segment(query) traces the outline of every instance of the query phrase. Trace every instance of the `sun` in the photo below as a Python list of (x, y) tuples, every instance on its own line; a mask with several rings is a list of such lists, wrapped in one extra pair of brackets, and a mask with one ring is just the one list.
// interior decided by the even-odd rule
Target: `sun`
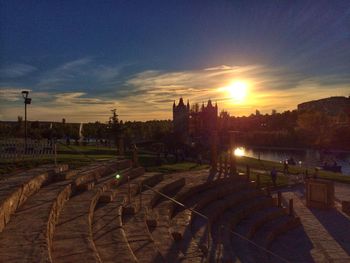
[(237, 102), (242, 102), (246, 99), (248, 91), (248, 86), (246, 82), (240, 81), (234, 81), (233, 83), (228, 86), (227, 85), (227, 90), (229, 93), (232, 99), (233, 99)]

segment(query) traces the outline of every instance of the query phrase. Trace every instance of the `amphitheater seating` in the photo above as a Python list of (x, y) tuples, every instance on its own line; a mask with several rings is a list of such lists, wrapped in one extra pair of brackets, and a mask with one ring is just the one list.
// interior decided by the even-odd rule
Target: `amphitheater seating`
[[(62, 166), (58, 169), (48, 166), (11, 176), (5, 181), (0, 181), (0, 262), (100, 262), (202, 262), (208, 260), (212, 262), (265, 262), (269, 259), (261, 249), (252, 248), (245, 240), (231, 233), (231, 230), (265, 248), (274, 247), (276, 239), (288, 239), (288, 233), (300, 233), (299, 220), (293, 216), (289, 216), (284, 209), (275, 207), (273, 200), (241, 176), (227, 177), (214, 180), (206, 170), (165, 175), (154, 173), (146, 173), (142, 167), (133, 168), (129, 160), (114, 160), (94, 164), (75, 170), (67, 170), (68, 166)], [(164, 197), (159, 192), (180, 202), (176, 203)], [(194, 211), (186, 208), (194, 209), (208, 218), (208, 221)]]

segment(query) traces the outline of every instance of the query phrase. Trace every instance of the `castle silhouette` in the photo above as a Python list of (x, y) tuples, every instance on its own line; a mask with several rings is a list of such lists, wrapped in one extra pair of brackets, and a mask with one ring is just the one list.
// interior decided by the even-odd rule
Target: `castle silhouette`
[(218, 108), (217, 104), (213, 105), (211, 100), (209, 98), (206, 107), (203, 102), (201, 107), (197, 104), (192, 105), (192, 109), (188, 100), (186, 106), (182, 98), (180, 98), (177, 106), (174, 100), (173, 107), (173, 118), (174, 132), (177, 137), (181, 139), (184, 143), (195, 142), (200, 142), (206, 145), (213, 131), (218, 130)]

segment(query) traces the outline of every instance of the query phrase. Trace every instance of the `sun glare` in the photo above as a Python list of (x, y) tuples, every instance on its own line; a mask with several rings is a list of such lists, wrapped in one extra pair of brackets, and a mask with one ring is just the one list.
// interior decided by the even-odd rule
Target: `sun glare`
[(242, 147), (236, 147), (238, 148), (234, 149), (234, 155), (240, 157), (240, 156), (244, 156), (245, 154), (245, 149)]
[(227, 87), (227, 89), (232, 99), (236, 101), (237, 102), (242, 102), (246, 99), (247, 95), (248, 89), (247, 83), (242, 81), (235, 81)]

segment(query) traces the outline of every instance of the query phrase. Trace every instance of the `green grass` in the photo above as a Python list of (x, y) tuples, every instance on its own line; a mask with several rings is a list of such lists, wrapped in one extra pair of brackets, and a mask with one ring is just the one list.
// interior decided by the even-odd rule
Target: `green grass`
[(163, 174), (190, 171), (194, 171), (204, 169), (209, 169), (209, 165), (200, 165), (196, 163), (190, 162), (180, 162), (182, 163), (169, 164), (165, 164), (158, 166), (154, 166), (146, 168), (148, 170), (146, 171), (154, 172), (165, 173)]
[[(252, 169), (271, 171), (274, 166), (279, 173), (283, 173), (283, 164), (276, 162), (271, 161), (259, 160), (254, 158), (246, 157), (237, 157), (236, 160), (238, 166), (242, 168), (248, 165)], [(350, 176), (344, 175), (337, 173), (329, 171), (319, 170), (318, 173), (318, 178), (325, 179), (339, 182), (348, 183), (350, 184)], [(292, 174), (303, 174), (307, 169), (309, 176), (312, 176), (316, 168), (313, 168), (295, 165), (289, 165), (289, 172)]]
[[(54, 158), (50, 157), (51, 158), (31, 159), (24, 159), (17, 161), (0, 161), (0, 175), (8, 174), (16, 170), (29, 169), (45, 164), (54, 164)], [(86, 155), (90, 158), (88, 159), (86, 156), (74, 154), (59, 154), (57, 160), (58, 163), (64, 163), (69, 165), (73, 169), (90, 163), (99, 160), (115, 158), (115, 155), (104, 155), (100, 154), (96, 155)]]
[(67, 146), (62, 144), (58, 144), (57, 150), (58, 154), (75, 154), (79, 155), (83, 154), (92, 155), (100, 155), (98, 154), (105, 155), (117, 155), (117, 148), (112, 147), (98, 146), (93, 146), (89, 145), (85, 146), (77, 145), (71, 145)]

